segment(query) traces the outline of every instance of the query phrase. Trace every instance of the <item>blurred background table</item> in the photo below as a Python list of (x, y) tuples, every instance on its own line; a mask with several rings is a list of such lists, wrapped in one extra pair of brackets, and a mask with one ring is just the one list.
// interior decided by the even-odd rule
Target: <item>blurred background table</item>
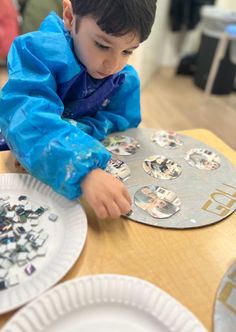
[[(217, 224), (197, 229), (181, 230), (176, 230), (156, 228), (121, 218), (117, 220), (98, 220), (87, 204), (83, 202), (88, 219), (88, 234), (86, 243), (81, 256), (62, 281), (85, 275), (108, 273), (121, 274), (135, 276), (151, 282), (170, 294), (195, 314), (208, 330), (212, 331), (212, 317), (214, 306), (215, 295), (223, 275), (236, 258), (236, 217), (235, 213)], [(236, 168), (236, 153), (221, 140), (208, 130), (196, 129), (181, 132), (205, 143), (222, 153)], [(0, 173), (20, 172), (14, 167), (14, 159), (10, 151), (0, 152)], [(15, 313), (11, 312), (0, 316), (0, 328)]]

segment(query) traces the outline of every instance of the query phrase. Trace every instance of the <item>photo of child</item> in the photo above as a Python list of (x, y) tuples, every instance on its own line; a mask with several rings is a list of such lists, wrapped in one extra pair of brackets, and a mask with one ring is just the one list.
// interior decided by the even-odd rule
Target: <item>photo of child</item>
[(173, 149), (177, 148), (182, 145), (183, 145), (183, 143), (179, 136), (176, 132), (172, 131), (158, 130), (151, 136), (151, 140), (160, 146), (167, 149)]
[(106, 172), (110, 173), (116, 177), (118, 179), (122, 181), (124, 181), (128, 179), (130, 177), (131, 173), (130, 169), (126, 163), (118, 159), (116, 160), (110, 159), (105, 170)]
[(196, 148), (197, 149), (192, 149), (188, 151), (185, 157), (185, 160), (192, 166), (202, 170), (215, 170), (220, 167), (220, 157), (215, 153), (211, 151), (205, 149), (199, 148), (200, 149)]
[(160, 155), (154, 155), (147, 158), (145, 159), (143, 163), (143, 167), (146, 172), (146, 173), (155, 178), (170, 180), (168, 179), (174, 179), (178, 177), (179, 177), (182, 172), (182, 169), (180, 165), (169, 159), (164, 156)]
[(134, 138), (126, 136), (108, 136), (103, 142), (103, 143), (107, 149), (108, 150), (114, 154), (119, 155), (123, 155), (123, 156), (127, 155), (131, 155), (135, 154), (140, 145)]
[(175, 193), (164, 188), (159, 186), (153, 185), (145, 186), (141, 188), (135, 193), (134, 198), (135, 205), (142, 209), (146, 212), (151, 216), (155, 218), (166, 218), (170, 217), (180, 210), (180, 206), (181, 204), (179, 199)]

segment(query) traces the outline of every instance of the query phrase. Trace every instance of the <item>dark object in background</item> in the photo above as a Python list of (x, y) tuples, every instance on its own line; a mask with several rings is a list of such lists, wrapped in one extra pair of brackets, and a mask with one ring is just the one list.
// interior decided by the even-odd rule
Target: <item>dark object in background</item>
[(171, 28), (173, 32), (180, 31), (183, 27), (189, 30), (190, 30), (194, 29), (199, 22), (200, 20), (200, 10), (203, 5), (213, 5), (215, 2), (215, 0), (171, 0), (170, 11), (170, 18)]
[(191, 55), (187, 55), (181, 59), (176, 71), (176, 74), (179, 75), (186, 75), (193, 76), (196, 70), (196, 65), (198, 54), (189, 54)]
[[(202, 35), (200, 47), (197, 61), (196, 66), (196, 70), (194, 78), (194, 82), (196, 86), (200, 87), (201, 89), (205, 89), (206, 84), (207, 80), (215, 53), (217, 45), (220, 39), (203, 33)], [(228, 94), (232, 92), (234, 88), (234, 83), (236, 72), (236, 66), (230, 61), (229, 46), (228, 46), (226, 54), (220, 65), (213, 87), (212, 92), (214, 94), (222, 95), (224, 94)]]

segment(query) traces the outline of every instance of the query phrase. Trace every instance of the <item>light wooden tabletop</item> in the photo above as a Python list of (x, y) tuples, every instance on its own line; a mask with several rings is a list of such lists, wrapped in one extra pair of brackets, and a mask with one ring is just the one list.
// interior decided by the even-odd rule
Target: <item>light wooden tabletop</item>
[[(138, 277), (151, 282), (166, 291), (194, 313), (210, 332), (212, 328), (212, 316), (216, 291), (225, 272), (236, 259), (236, 217), (235, 213), (217, 224), (197, 229), (181, 230), (175, 230), (156, 228), (124, 219), (114, 220), (98, 220), (88, 206), (84, 203), (88, 219), (88, 231), (87, 240), (81, 256), (62, 281), (85, 275), (104, 273), (124, 274)], [(201, 129), (197, 129), (182, 132), (211, 146), (223, 154), (236, 166), (236, 153), (222, 141), (211, 132)], [(7, 151), (0, 154), (0, 173), (6, 173), (17, 172), (11, 153)], [(11, 312), (0, 317), (0, 328), (15, 313)]]

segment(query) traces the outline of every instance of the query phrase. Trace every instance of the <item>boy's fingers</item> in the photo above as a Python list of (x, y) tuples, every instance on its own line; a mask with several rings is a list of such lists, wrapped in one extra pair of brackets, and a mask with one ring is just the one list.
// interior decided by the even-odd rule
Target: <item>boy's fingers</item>
[(119, 200), (118, 202), (117, 200), (117, 204), (119, 207), (121, 214), (125, 215), (126, 214), (129, 212), (131, 208), (131, 204), (127, 198), (123, 196), (124, 197), (120, 197)]
[(115, 201), (111, 201), (107, 206), (107, 209), (109, 213), (109, 217), (113, 218), (114, 219), (119, 218), (121, 215), (121, 211), (119, 206)]
[(97, 217), (101, 219), (104, 219), (108, 217), (109, 215), (109, 213), (106, 208), (101, 202), (99, 205), (93, 207), (95, 211)]
[(130, 205), (132, 205), (132, 200), (130, 195), (126, 187), (124, 187), (123, 193), (125, 198), (126, 198)]

